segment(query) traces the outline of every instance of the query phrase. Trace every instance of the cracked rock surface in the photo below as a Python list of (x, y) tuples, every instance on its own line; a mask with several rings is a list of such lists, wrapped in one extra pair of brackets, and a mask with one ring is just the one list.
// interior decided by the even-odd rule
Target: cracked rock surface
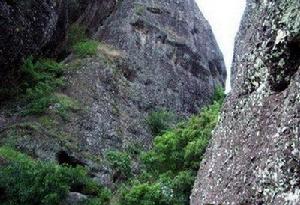
[(191, 197), (191, 205), (212, 204), (300, 204), (300, 198), (300, 138), (299, 131), (300, 117), (300, 2), (287, 0), (275, 1), (266, 0), (261, 2), (249, 0), (236, 41), (235, 51), (232, 72), (233, 77), (232, 82), (233, 88), (226, 100), (218, 125), (213, 134), (213, 139), (201, 164)]

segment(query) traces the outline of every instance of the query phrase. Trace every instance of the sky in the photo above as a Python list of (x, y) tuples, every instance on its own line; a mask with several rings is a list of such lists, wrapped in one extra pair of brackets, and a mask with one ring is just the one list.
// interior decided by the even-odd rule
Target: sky
[(224, 56), (225, 63), (227, 68), (228, 77), (226, 87), (226, 91), (230, 91), (230, 69), (232, 61), (234, 45), (234, 40), (239, 27), (240, 22), (245, 6), (245, 0), (196, 0), (200, 9), (205, 17), (209, 22), (211, 26), (217, 41), (222, 52)]

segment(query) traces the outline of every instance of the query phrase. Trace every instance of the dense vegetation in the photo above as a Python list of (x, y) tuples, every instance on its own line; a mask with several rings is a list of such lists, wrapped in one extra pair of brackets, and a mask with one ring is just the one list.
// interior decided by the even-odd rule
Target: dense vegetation
[(170, 129), (172, 125), (176, 120), (175, 116), (173, 113), (166, 110), (160, 109), (162, 110), (155, 111), (149, 114), (149, 115), (146, 120), (146, 121), (150, 128), (154, 136), (157, 136)]
[[(112, 190), (114, 194), (110, 196), (108, 191), (95, 183), (87, 176), (87, 172), (81, 167), (72, 168), (65, 165), (60, 165), (34, 160), (7, 147), (0, 147), (0, 192), (2, 192), (0, 199), (1, 203), (13, 205), (39, 204), (56, 205), (64, 199), (69, 191), (77, 191), (89, 196), (89, 200), (85, 204), (138, 205), (182, 205), (189, 204), (189, 198), (199, 165), (210, 139), (214, 128), (217, 122), (220, 109), (224, 98), (224, 94), (222, 88), (217, 88), (216, 91), (213, 104), (202, 109), (199, 115), (194, 116), (186, 122), (181, 122), (174, 129), (167, 126), (173, 118), (165, 111), (160, 111), (149, 115), (148, 121), (153, 130), (160, 135), (155, 138), (152, 150), (144, 152), (134, 146), (123, 152), (117, 151), (111, 151), (107, 153), (107, 157), (108, 163), (113, 171), (113, 180), (116, 186)], [(133, 163), (139, 163), (138, 171), (132, 171)], [(47, 79), (46, 76), (41, 79)]]
[[(126, 205), (182, 205), (189, 204), (189, 198), (200, 162), (212, 135), (212, 131), (217, 123), (220, 110), (224, 97), (223, 88), (217, 87), (214, 97), (214, 101), (212, 105), (203, 108), (199, 115), (193, 116), (189, 121), (180, 123), (175, 128), (167, 129), (168, 122), (162, 121), (162, 119), (171, 120), (170, 115), (164, 111), (158, 113), (150, 114), (150, 126), (155, 132), (160, 134), (155, 138), (153, 148), (149, 151), (143, 152), (137, 156), (142, 166), (140, 174), (134, 177), (130, 178), (122, 184), (115, 194), (118, 198), (113, 204)], [(126, 167), (128, 174), (128, 161), (122, 160), (115, 158), (114, 160), (119, 162), (118, 167)], [(129, 153), (132, 160), (137, 157)], [(123, 155), (119, 154), (120, 158), (126, 154), (125, 152)], [(163, 116), (161, 118), (156, 116)]]
[[(85, 204), (138, 205), (184, 205), (189, 204), (189, 198), (199, 165), (210, 139), (217, 120), (224, 97), (224, 93), (222, 87), (217, 87), (212, 104), (202, 109), (199, 114), (192, 117), (187, 122), (182, 122), (174, 126), (178, 121), (174, 114), (166, 110), (159, 110), (149, 114), (146, 120), (155, 138), (152, 149), (148, 151), (143, 151), (136, 147), (131, 147), (124, 151), (109, 151), (106, 156), (108, 164), (112, 170), (113, 180), (115, 185), (112, 189), (112, 197), (107, 190), (97, 184), (87, 175), (87, 171), (81, 167), (73, 167), (35, 160), (8, 147), (0, 147), (0, 203), (10, 205), (36, 205), (40, 204), (55, 205), (63, 201), (70, 191), (76, 191), (90, 196)], [(77, 109), (77, 103), (67, 96), (58, 93), (59, 88), (65, 84), (64, 74), (66, 67), (56, 61), (49, 59), (34, 58), (30, 56), (25, 60), (21, 70), (22, 80), (17, 90), (23, 104), (22, 115), (28, 115), (45, 113), (49, 108), (64, 118), (70, 109)], [(87, 38), (84, 28), (75, 24), (71, 27), (68, 37), (67, 49), (72, 52), (78, 57), (83, 57), (95, 55), (101, 43)], [(134, 165), (139, 167), (133, 169)]]
[(23, 82), (21, 86), (21, 89), (25, 98), (27, 102), (26, 111), (25, 109), (24, 114), (34, 114), (43, 112), (51, 104), (58, 102), (59, 100), (54, 94), (55, 90), (64, 83), (62, 76), (63, 72), (63, 66), (55, 61), (48, 59), (42, 59), (34, 61), (33, 57), (30, 57), (25, 60), (21, 70), (23, 75)]
[(52, 205), (59, 204), (66, 196), (69, 191), (76, 190), (88, 195), (92, 196), (92, 200), (96, 200), (102, 204), (109, 200), (109, 193), (90, 179), (87, 175), (86, 170), (81, 167), (72, 168), (63, 165), (59, 165), (52, 163), (47, 163), (33, 159), (10, 148), (6, 147), (0, 147), (0, 192), (2, 192), (0, 196), (1, 204), (14, 205)]

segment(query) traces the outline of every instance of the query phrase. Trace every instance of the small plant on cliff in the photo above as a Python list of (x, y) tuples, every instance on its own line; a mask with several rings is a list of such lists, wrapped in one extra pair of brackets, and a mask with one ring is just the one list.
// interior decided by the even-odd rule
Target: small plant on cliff
[(73, 46), (79, 42), (80, 42), (84, 41), (88, 39), (86, 33), (86, 29), (85, 27), (80, 25), (76, 23), (70, 26), (67, 37), (68, 37), (68, 46), (69, 48)]
[(80, 57), (83, 57), (95, 55), (97, 53), (97, 49), (99, 45), (99, 42), (94, 40), (89, 39), (86, 33), (86, 29), (85, 27), (78, 24), (72, 24), (70, 28), (68, 34), (68, 46), (74, 53)]
[(30, 57), (25, 60), (21, 70), (23, 75), (23, 79), (22, 90), (24, 90), (24, 96), (28, 103), (26, 110), (25, 109), (24, 114), (31, 114), (42, 113), (45, 109), (49, 107), (50, 104), (55, 102), (56, 98), (53, 94), (56, 89), (64, 83), (62, 76), (64, 67), (62, 65), (52, 60), (48, 59), (41, 59), (36, 61), (32, 58), (34, 57)]
[(93, 40), (86, 40), (79, 42), (74, 45), (73, 48), (74, 53), (81, 57), (91, 56), (96, 54), (97, 53), (97, 49), (99, 45), (99, 43), (97, 41)]

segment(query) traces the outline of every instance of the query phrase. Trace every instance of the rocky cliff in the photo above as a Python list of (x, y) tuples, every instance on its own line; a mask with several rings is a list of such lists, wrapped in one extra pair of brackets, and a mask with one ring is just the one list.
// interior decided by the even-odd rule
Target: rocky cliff
[(101, 22), (112, 12), (117, 2), (112, 0), (108, 1), (81, 1), (83, 0), (57, 1), (31, 0), (26, 1), (0, 0), (0, 27), (1, 31), (0, 42), (0, 75), (0, 86), (2, 87), (17, 83), (19, 78), (19, 68), (25, 58), (31, 55), (45, 55), (48, 57), (59, 57), (63, 52), (66, 40), (66, 34), (70, 25), (75, 22), (86, 25), (90, 33), (97, 29)]
[[(1, 63), (1, 72), (5, 73), (14, 69), (9, 64), (17, 65), (30, 54), (40, 54), (53, 56), (66, 39), (65, 34), (68, 30), (69, 25), (73, 22), (86, 28), (86, 33), (95, 40), (99, 41), (96, 54), (84, 58), (72, 53), (62, 62), (67, 71), (64, 77), (66, 84), (56, 91), (55, 96), (63, 101), (50, 104), (43, 114), (21, 116), (23, 103), (2, 101), (0, 116), (0, 123), (1, 144), (9, 144), (39, 159), (56, 161), (73, 165), (88, 165), (94, 177), (99, 175), (101, 182), (106, 181), (102, 178), (104, 173), (108, 172), (99, 161), (103, 159), (105, 152), (112, 149), (123, 149), (137, 143), (145, 148), (151, 146), (153, 136), (145, 120), (149, 113), (161, 109), (165, 109), (174, 112), (177, 116), (185, 118), (199, 111), (201, 107), (210, 103), (216, 86), (225, 84), (226, 72), (222, 55), (213, 36), (211, 29), (193, 0), (186, 0), (150, 1), (142, 0), (104, 1), (94, 0), (89, 2), (71, 1), (67, 4), (60, 1), (29, 1), (28, 4), (12, 1), (1, 1), (1, 6), (4, 25), (0, 25), (1, 30), (10, 28), (9, 32), (2, 32), (0, 37), (2, 46)], [(71, 107), (67, 117), (62, 115), (60, 108), (66, 104)], [(21, 25), (21, 33), (14, 31)], [(15, 56), (18, 45), (20, 52)], [(15, 24), (8, 24), (9, 18)], [(62, 31), (56, 33), (58, 27)], [(10, 47), (9, 53), (4, 52)], [(21, 24), (17, 21), (20, 17)], [(10, 58), (10, 62), (5, 61)]]
[(299, 204), (300, 194), (299, 188), (300, 182), (299, 122), (300, 118), (299, 110), (300, 102), (300, 27), (300, 1), (283, 0), (279, 1), (257, 1), (247, 0), (247, 6), (237, 38), (232, 71), (233, 77), (232, 83), (233, 88), (225, 103), (219, 124), (215, 130), (211, 144), (201, 165), (191, 198), (191, 205), (210, 204)]
[[(1, 87), (8, 81), (13, 79), (7, 79), (7, 74), (11, 74), (15, 72), (16, 68), (21, 62), (23, 57), (37, 52), (49, 42), (54, 34), (56, 29), (60, 29), (61, 37), (64, 37), (65, 26), (64, 24), (59, 25), (58, 23), (61, 18), (65, 18), (64, 5), (63, 1), (8, 1), (0, 0), (0, 20), (1, 24), (0, 29), (1, 34), (0, 39), (0, 57)], [(56, 27), (58, 24), (61, 28)]]

